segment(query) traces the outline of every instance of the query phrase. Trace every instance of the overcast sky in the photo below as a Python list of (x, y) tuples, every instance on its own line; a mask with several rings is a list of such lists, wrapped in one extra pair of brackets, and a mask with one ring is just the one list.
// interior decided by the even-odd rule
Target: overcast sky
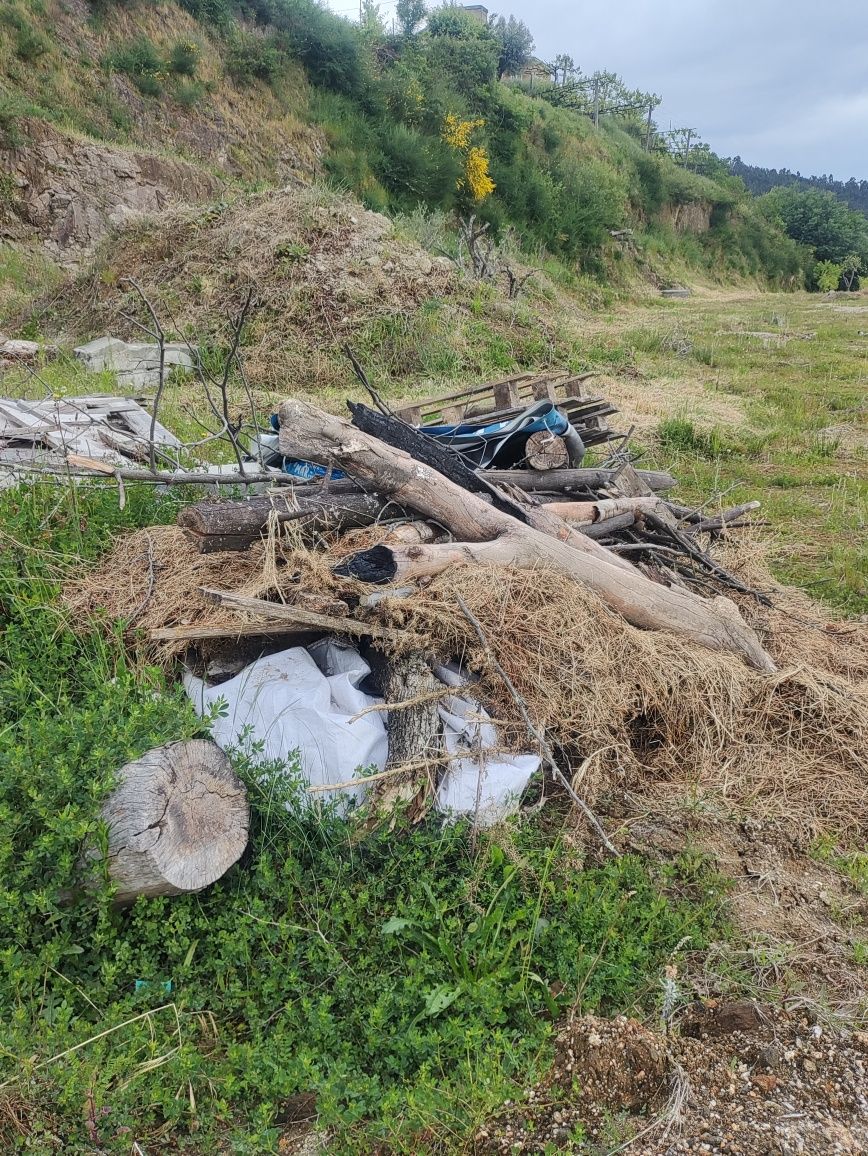
[(627, 85), (662, 94), (665, 102), (656, 115), (661, 127), (693, 127), (720, 156), (740, 156), (749, 163), (800, 170), (804, 175), (830, 173), (839, 179), (868, 178), (868, 9), (864, 0), (628, 0), (577, 4), (562, 0), (513, 0), (512, 9), (530, 26), (536, 38), (538, 54), (547, 61), (559, 52), (568, 52), (587, 74), (601, 67), (620, 73)]
[[(629, 86), (662, 94), (665, 102), (656, 114), (660, 127), (694, 127), (720, 156), (740, 156), (749, 163), (801, 171), (805, 175), (831, 173), (838, 179), (868, 179), (868, 5), (865, 0), (655, 0), (593, 0), (585, 3), (563, 0), (486, 0), (490, 10), (524, 19), (536, 38), (538, 56), (548, 61), (561, 52), (569, 53), (586, 74), (602, 68), (618, 72)], [(331, 8), (349, 14), (353, 0), (327, 0)], [(393, 16), (395, 0), (382, 0), (381, 12), (388, 21)]]

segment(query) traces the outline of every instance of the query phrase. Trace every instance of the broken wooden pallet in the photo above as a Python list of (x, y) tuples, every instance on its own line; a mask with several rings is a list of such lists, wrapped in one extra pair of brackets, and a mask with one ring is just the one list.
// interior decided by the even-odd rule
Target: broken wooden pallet
[(22, 466), (21, 447), (30, 447), (35, 459), (49, 450), (61, 464), (71, 452), (124, 465), (132, 461), (146, 461), (152, 437), (155, 447), (177, 450), (182, 445), (174, 435), (131, 398), (95, 396), (34, 400), (0, 398), (0, 464)]

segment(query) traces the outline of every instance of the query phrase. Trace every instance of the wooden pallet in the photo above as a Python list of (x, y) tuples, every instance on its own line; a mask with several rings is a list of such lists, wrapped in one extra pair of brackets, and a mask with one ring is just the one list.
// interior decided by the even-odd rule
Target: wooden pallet
[(396, 411), (398, 416), (411, 425), (418, 426), (458, 424), (467, 420), (506, 420), (520, 413), (535, 401), (550, 400), (567, 415), (588, 446), (615, 437), (604, 418), (617, 412), (617, 408), (601, 396), (589, 393), (585, 384), (596, 374), (590, 373), (571, 375), (565, 371), (540, 375), (527, 373), (471, 387), (461, 392), (426, 399), (403, 406)]
[[(123, 465), (148, 460), (152, 418), (134, 399), (121, 397), (89, 396), (35, 401), (0, 398), (0, 464), (21, 465), (26, 451), (42, 461), (47, 453), (62, 463), (69, 452)], [(153, 432), (154, 445), (159, 448), (179, 449), (181, 444), (168, 429), (156, 421)]]

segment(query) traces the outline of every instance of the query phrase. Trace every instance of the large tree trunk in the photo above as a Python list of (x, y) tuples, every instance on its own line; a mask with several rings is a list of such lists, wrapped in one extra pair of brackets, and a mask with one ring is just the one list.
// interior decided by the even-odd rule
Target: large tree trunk
[(248, 842), (249, 816), (246, 791), (222, 750), (209, 740), (188, 740), (158, 747), (120, 769), (118, 785), (102, 806), (102, 815), (108, 826), (108, 873), (117, 888), (116, 903), (129, 903), (141, 896), (165, 896), (198, 891), (219, 879), (240, 857)]
[(204, 500), (184, 508), (177, 515), (177, 522), (188, 538), (197, 544), (201, 553), (246, 549), (267, 530), (270, 518), (281, 524), (292, 521), (300, 522), (305, 530), (336, 531), (372, 524), (382, 511), (382, 504), (375, 496), (359, 493), (332, 494), (319, 488), (304, 488), (234, 501)]
[[(705, 600), (685, 590), (656, 584), (597, 542), (574, 531), (540, 507), (527, 511), (534, 515), (534, 526), (523, 524), (403, 453), (300, 400), (288, 400), (280, 406), (280, 452), (338, 466), (357, 480), (389, 494), (396, 501), (449, 528), (464, 545), (416, 545), (408, 547), (375, 547), (382, 561), (388, 553), (393, 578), (436, 573), (457, 562), (480, 562), (526, 568), (551, 567), (593, 589), (607, 604), (636, 626), (673, 631), (712, 649), (737, 653), (760, 670), (773, 671), (775, 666), (733, 604), (725, 599)], [(352, 571), (352, 558), (345, 568)]]

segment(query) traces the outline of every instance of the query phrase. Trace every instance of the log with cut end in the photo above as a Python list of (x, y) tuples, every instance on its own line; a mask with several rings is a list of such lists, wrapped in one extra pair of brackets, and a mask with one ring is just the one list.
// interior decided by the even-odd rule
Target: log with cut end
[(246, 791), (222, 750), (209, 740), (195, 739), (168, 744), (154, 749), (119, 769), (117, 786), (102, 806), (102, 816), (108, 827), (108, 873), (117, 890), (116, 903), (126, 904), (140, 897), (166, 896), (198, 891), (216, 881), (239, 859), (248, 842), (249, 815)]
[(184, 508), (177, 515), (177, 523), (198, 547), (201, 553), (246, 549), (266, 532), (271, 519), (278, 523), (299, 522), (305, 530), (336, 531), (369, 525), (377, 519), (383, 507), (376, 496), (360, 493), (333, 493), (317, 488), (300, 487), (294, 490), (233, 501), (204, 500)]
[[(583, 467), (542, 471), (523, 469), (504, 470), (490, 469), (484, 471), (484, 477), (491, 483), (497, 485), (511, 485), (523, 490), (560, 491), (595, 491), (612, 486), (620, 472), (614, 469)], [(660, 471), (636, 470), (636, 476), (655, 493), (676, 487), (676, 479), (670, 474)]]
[(547, 471), (558, 468), (566, 468), (569, 464), (569, 455), (566, 443), (562, 438), (546, 430), (531, 434), (528, 438), (525, 447), (525, 459), (529, 467), (535, 470)]
[[(456, 563), (480, 562), (493, 565), (553, 569), (593, 589), (606, 604), (636, 626), (671, 631), (712, 649), (739, 654), (760, 671), (774, 671), (774, 664), (732, 602), (723, 598), (707, 600), (685, 590), (657, 584), (597, 542), (569, 528), (561, 519), (546, 514), (543, 507), (529, 509), (534, 524), (524, 524), (404, 453), (305, 402), (293, 399), (280, 405), (280, 452), (339, 467), (360, 483), (373, 485), (384, 495), (450, 529), (462, 545), (375, 546), (376, 560), (367, 569), (380, 574), (379, 581), (435, 574)], [(355, 557), (348, 560), (342, 570), (369, 581)]]

